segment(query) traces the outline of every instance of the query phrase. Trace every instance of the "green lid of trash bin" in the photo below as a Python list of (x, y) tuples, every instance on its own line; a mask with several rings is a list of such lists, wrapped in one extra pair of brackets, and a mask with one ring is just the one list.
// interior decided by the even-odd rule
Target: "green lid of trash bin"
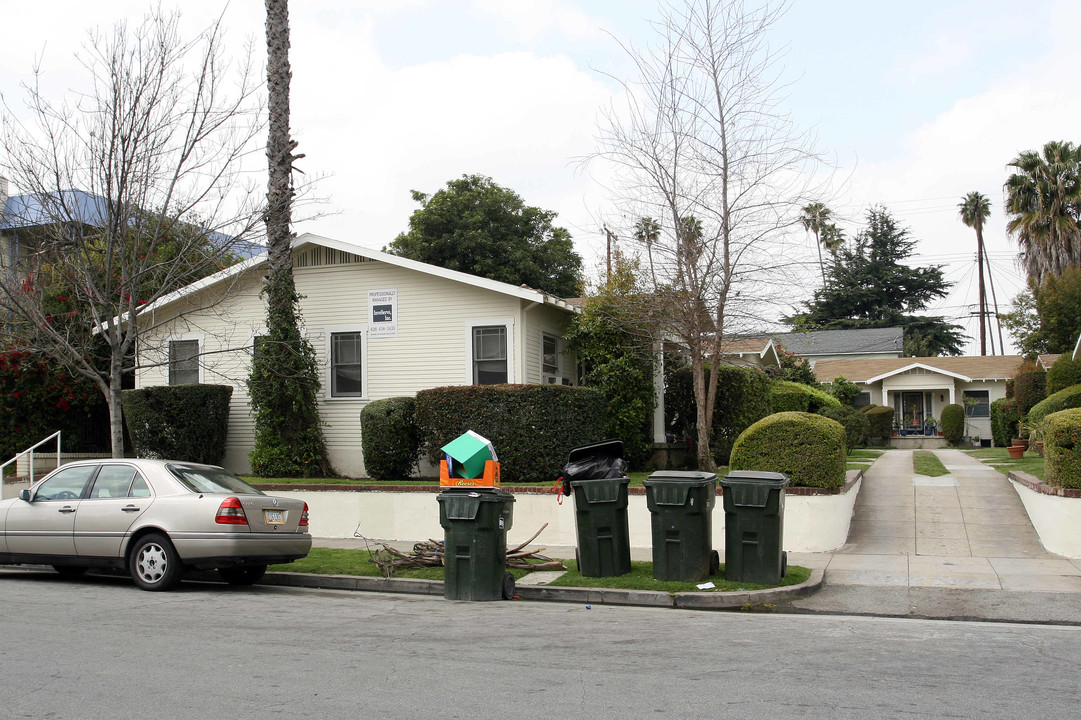
[(717, 482), (717, 477), (714, 473), (698, 471), (659, 471), (651, 474), (643, 483), (647, 490), (647, 496), (650, 504), (682, 506), (687, 504), (689, 494), (692, 489), (700, 489)]
[(768, 504), (771, 492), (783, 489), (789, 482), (789, 478), (782, 473), (763, 471), (731, 471), (719, 482), (725, 494), (730, 496), (732, 501), (736, 506), (751, 507), (764, 507)]

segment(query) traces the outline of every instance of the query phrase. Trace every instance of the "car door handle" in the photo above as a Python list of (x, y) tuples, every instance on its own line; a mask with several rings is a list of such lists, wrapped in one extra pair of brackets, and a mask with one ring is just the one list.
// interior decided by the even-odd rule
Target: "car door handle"
[(136, 506), (130, 505), (129, 506), (123, 507), (122, 510), (124, 512), (134, 512), (140, 510), (140, 508)]
[(63, 513), (72, 513), (76, 511), (76, 508), (70, 506), (66, 506), (61, 508), (60, 509), (59, 507), (58, 512)]

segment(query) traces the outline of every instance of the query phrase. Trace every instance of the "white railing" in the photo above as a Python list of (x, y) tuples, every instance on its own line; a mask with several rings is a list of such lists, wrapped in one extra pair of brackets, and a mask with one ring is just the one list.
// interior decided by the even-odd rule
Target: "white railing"
[(0, 499), (4, 499), (6, 487), (8, 483), (6, 478), (7, 468), (18, 461), (22, 457), (29, 455), (29, 483), (31, 486), (34, 482), (34, 452), (41, 446), (55, 438), (56, 444), (56, 467), (61, 466), (61, 431), (57, 431), (51, 435), (27, 449), (22, 451), (9, 460), (0, 465)]

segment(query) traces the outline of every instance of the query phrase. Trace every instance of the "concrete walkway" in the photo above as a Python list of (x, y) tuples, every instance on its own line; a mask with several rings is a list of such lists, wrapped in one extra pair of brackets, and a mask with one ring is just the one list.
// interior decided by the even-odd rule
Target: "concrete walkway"
[(1010, 620), (1081, 621), (1081, 587), (1081, 559), (1069, 559), (1045, 551), (1015, 491), (1003, 474), (958, 450), (946, 449), (934, 451), (951, 474), (938, 477), (915, 475), (912, 468), (913, 451), (886, 451), (867, 471), (855, 507), (847, 545), (832, 554), (792, 554), (789, 562), (825, 569), (825, 584), (819, 595), (793, 603), (794, 609), (940, 617), (969, 617)]

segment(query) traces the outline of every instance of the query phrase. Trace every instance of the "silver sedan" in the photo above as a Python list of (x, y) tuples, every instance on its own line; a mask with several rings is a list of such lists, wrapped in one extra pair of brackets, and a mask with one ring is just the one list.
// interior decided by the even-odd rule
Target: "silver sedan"
[(79, 461), (61, 466), (16, 498), (0, 501), (0, 564), (48, 564), (64, 575), (79, 575), (92, 566), (128, 570), (137, 586), (147, 590), (163, 590), (176, 586), (187, 569), (215, 569), (230, 584), (252, 584), (262, 578), (268, 564), (287, 562), (306, 556), (311, 549), (306, 502), (266, 495), (220, 467), (162, 460), (134, 459)]

